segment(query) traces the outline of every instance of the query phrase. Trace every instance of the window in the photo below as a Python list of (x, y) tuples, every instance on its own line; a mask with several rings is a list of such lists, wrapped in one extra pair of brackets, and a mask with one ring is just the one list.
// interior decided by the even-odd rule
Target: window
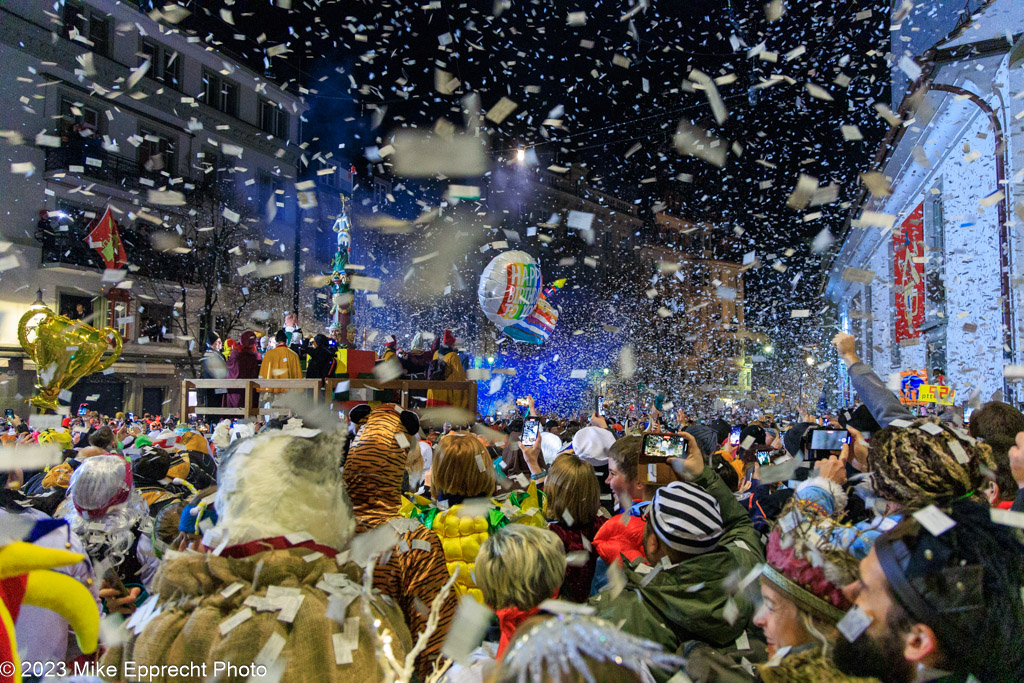
[(173, 310), (171, 306), (146, 302), (138, 307), (139, 336), (148, 338), (148, 342), (159, 342), (168, 343), (173, 342), (172, 320)]
[(61, 98), (60, 115), (58, 126), (59, 135), (64, 138), (97, 137), (101, 134), (100, 128), (101, 120), (99, 111), (67, 98)]
[(223, 157), (219, 151), (212, 147), (204, 145), (198, 159), (197, 168), (203, 173), (203, 177), (206, 182), (219, 182), (225, 178), (228, 170)]
[(239, 91), (238, 86), (229, 80), (213, 72), (203, 69), (203, 91), (200, 97), (204, 103), (232, 116), (238, 117)]
[(260, 104), (259, 127), (266, 132), (281, 138), (289, 138), (288, 129), (289, 118), (287, 112), (270, 100), (261, 99)]
[(150, 176), (157, 175), (162, 171), (173, 177), (176, 173), (176, 145), (174, 139), (143, 129), (139, 134), (144, 138), (139, 147), (139, 164), (144, 167), (144, 171)]
[(81, 0), (67, 0), (64, 4), (64, 22), (68, 37), (91, 47), (92, 51), (105, 56), (109, 56), (110, 38), (110, 20), (102, 14), (85, 7)]
[(388, 198), (387, 195), (391, 193), (391, 183), (384, 179), (376, 177), (373, 178), (374, 204), (379, 207), (385, 206), (388, 202)]
[(140, 59), (140, 64), (148, 60), (151, 64), (145, 76), (175, 89), (181, 89), (181, 59), (178, 53), (148, 39), (143, 39), (141, 52), (139, 53)]

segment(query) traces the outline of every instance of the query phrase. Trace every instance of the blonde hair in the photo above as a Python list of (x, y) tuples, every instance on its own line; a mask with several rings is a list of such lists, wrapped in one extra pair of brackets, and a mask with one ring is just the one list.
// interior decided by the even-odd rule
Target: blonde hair
[(545, 600), (553, 597), (564, 581), (566, 565), (566, 557), (562, 542), (555, 533), (545, 529), (519, 524), (510, 524), (490, 536), (481, 547), (475, 561), (474, 576), (486, 604), (496, 610), (514, 606), (523, 610), (535, 607)]
[(557, 457), (549, 469), (544, 484), (548, 518), (563, 524), (567, 527), (587, 526), (595, 521), (600, 504), (600, 492), (597, 478), (593, 466), (570, 453), (564, 453)]
[(435, 495), (442, 493), (470, 498), (490, 495), (494, 492), (497, 481), (496, 474), (483, 445), (474, 435), (467, 432), (451, 432), (440, 440), (438, 453), (432, 468), (432, 485)]

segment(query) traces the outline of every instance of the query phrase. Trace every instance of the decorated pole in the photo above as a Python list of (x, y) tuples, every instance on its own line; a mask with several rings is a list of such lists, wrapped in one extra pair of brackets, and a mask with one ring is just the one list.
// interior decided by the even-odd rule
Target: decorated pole
[(344, 348), (353, 348), (355, 337), (355, 328), (351, 324), (354, 296), (351, 286), (351, 276), (347, 269), (351, 244), (351, 223), (348, 214), (348, 200), (344, 194), (340, 195), (342, 204), (341, 212), (332, 228), (337, 234), (337, 249), (332, 262), (331, 284), (332, 290), (332, 305), (331, 309), (332, 323), (332, 333), (338, 344)]

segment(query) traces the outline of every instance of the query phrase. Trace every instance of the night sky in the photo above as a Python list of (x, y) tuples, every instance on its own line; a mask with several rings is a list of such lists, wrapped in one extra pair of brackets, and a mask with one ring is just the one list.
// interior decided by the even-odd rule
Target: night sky
[[(372, 167), (363, 150), (386, 145), (392, 132), (404, 126), (431, 128), (440, 116), (462, 127), (461, 97), (476, 92), (485, 112), (505, 96), (519, 106), (499, 125), (487, 121), (492, 158), (509, 158), (519, 148), (533, 148), (540, 166), (585, 166), (590, 183), (638, 206), (644, 218), (661, 209), (667, 194), (676, 199), (680, 217), (717, 224), (714, 240), (727, 242), (729, 255), (738, 260), (755, 251), (759, 265), (747, 274), (747, 324), (784, 342), (805, 343), (813, 321), (791, 320), (791, 309), (820, 310), (821, 261), (833, 236), (841, 234), (860, 184), (857, 174), (868, 169), (886, 128), (872, 104), (890, 102), (888, 4), (864, 0), (779, 3), (709, 1), (659, 2), (631, 7), (628, 3), (488, 2), (281, 2), (276, 4), (190, 3), (193, 15), (178, 25), (235, 54), (277, 81), (310, 90), (305, 136), (319, 136), (311, 148), (356, 166), (365, 182)], [(680, 123), (704, 130), (729, 152), (721, 166), (679, 152), (672, 139)], [(786, 206), (801, 174), (815, 178), (818, 196)], [(435, 90), (439, 71), (461, 83), (450, 95)], [(268, 58), (266, 50), (282, 44), (289, 52)], [(717, 97), (702, 84), (714, 79)]]

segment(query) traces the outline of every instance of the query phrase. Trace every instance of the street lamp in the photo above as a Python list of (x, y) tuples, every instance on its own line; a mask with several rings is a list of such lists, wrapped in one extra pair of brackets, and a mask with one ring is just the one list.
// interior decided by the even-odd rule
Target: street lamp
[(604, 368), (603, 370), (603, 374), (606, 375), (610, 374), (609, 373), (609, 369), (608, 368)]
[(815, 361), (813, 357), (809, 355), (805, 358), (805, 363), (809, 366), (814, 365)]
[(487, 358), (487, 362), (489, 365), (493, 365), (495, 361), (495, 358), (492, 356), (488, 356)]
[(768, 354), (770, 355), (773, 351), (773, 346), (770, 344), (765, 344), (762, 349), (762, 350), (764, 354)]
[(46, 304), (43, 299), (42, 293), (42, 289), (38, 287), (36, 300), (30, 305), (30, 308), (47, 308)]
[(525, 161), (526, 155), (525, 149), (519, 148), (516, 152), (516, 158), (517, 162), (521, 163)]

